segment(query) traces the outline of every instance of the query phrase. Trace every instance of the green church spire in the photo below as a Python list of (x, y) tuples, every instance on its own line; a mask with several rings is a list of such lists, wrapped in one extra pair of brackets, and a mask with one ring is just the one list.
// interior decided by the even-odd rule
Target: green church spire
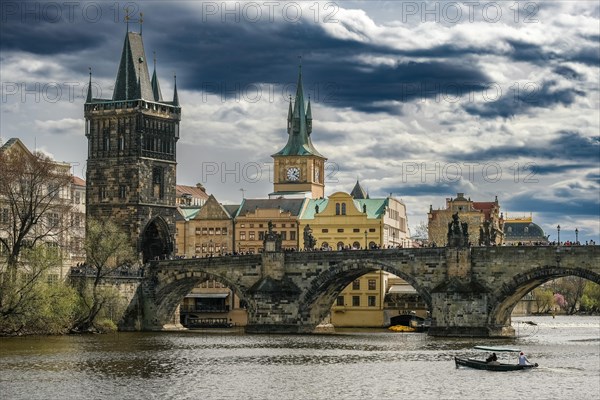
[(304, 94), (302, 80), (302, 71), (299, 65), (299, 69), (296, 93), (293, 108), (291, 104), (288, 113), (288, 141), (285, 147), (273, 156), (304, 155), (313, 155), (323, 157), (314, 147), (309, 136), (312, 130), (312, 115), (309, 101), (308, 107), (305, 106)]

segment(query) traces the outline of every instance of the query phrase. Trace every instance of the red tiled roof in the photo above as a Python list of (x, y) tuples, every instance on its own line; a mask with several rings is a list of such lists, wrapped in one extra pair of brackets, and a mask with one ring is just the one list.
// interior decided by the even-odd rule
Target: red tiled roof
[(490, 219), (492, 209), (495, 207), (496, 203), (494, 202), (473, 202), (472, 204), (475, 209), (483, 211), (485, 215), (485, 219), (488, 220)]
[(206, 192), (199, 188), (195, 186), (177, 185), (176, 186), (176, 193), (177, 197), (179, 197), (185, 194), (188, 194), (195, 198), (207, 200), (209, 196), (206, 193)]
[(72, 184), (80, 186), (86, 186), (86, 182), (82, 179), (76, 176), (72, 176)]

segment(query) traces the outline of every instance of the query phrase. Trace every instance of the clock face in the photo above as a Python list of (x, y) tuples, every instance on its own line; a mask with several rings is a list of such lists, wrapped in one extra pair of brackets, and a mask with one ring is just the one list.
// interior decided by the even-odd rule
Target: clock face
[(320, 175), (320, 171), (317, 167), (317, 169), (315, 169), (314, 174), (315, 177), (314, 178), (316, 182), (319, 182)]
[(300, 172), (299, 168), (295, 167), (290, 167), (292, 168), (288, 168), (287, 171), (286, 176), (289, 181), (298, 181), (300, 177)]

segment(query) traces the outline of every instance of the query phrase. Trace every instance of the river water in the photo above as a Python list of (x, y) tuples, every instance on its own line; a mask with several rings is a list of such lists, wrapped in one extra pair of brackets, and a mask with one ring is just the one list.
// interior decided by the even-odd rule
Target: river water
[[(247, 335), (240, 332), (119, 333), (106, 335), (12, 338), (0, 338), (0, 399), (286, 399), (398, 399), (405, 396), (414, 399), (591, 399), (600, 397), (600, 317), (557, 317), (512, 318), (519, 337), (513, 340), (460, 339), (432, 338), (424, 334), (348, 330), (329, 335)], [(453, 357), (457, 355), (483, 358), (487, 355), (471, 348), (479, 344), (516, 346), (525, 350), (530, 360), (541, 366), (531, 371), (494, 372), (455, 368)], [(523, 321), (534, 321), (535, 326)]]

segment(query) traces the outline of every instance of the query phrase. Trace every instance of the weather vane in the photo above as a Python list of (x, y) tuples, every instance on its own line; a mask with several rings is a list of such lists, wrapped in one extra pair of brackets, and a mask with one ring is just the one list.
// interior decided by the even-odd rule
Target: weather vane
[(129, 18), (130, 20), (129, 11), (129, 7), (126, 7), (125, 9), (126, 13), (125, 17), (126, 25), (127, 32), (129, 32)]

